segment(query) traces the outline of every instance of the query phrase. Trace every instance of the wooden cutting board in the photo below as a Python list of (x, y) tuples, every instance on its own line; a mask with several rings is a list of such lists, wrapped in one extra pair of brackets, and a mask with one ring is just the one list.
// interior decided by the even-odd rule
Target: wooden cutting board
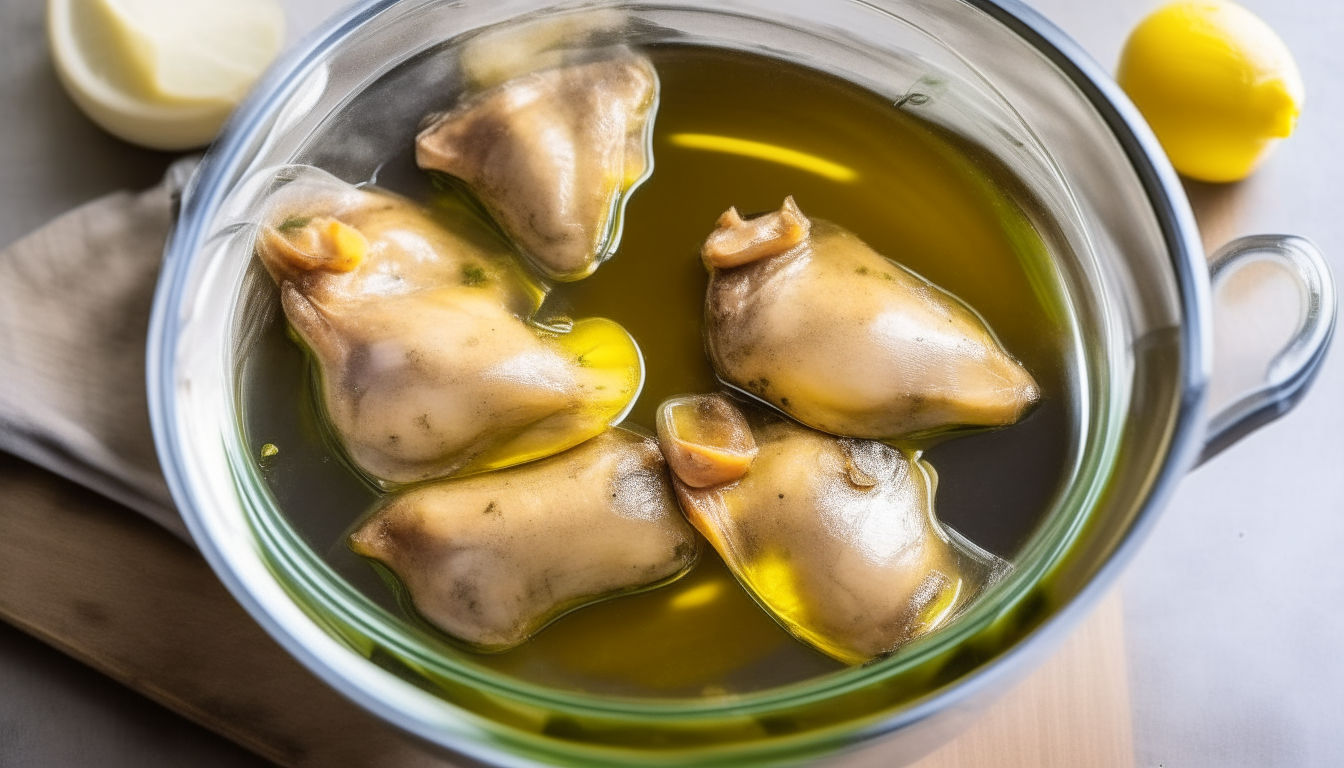
[[(399, 768), (474, 765), (468, 761), (447, 762), (336, 694), (292, 659), (252, 621), (193, 550), (138, 515), (18, 459), (0, 455), (0, 617), (202, 725), (286, 768)], [(1049, 661), (987, 711), (978, 723), (956, 740), (916, 764), (920, 768), (1129, 768), (1133, 760), (1120, 605), (1113, 593)], [(845, 768), (874, 768), (893, 765), (879, 745), (839, 761)]]

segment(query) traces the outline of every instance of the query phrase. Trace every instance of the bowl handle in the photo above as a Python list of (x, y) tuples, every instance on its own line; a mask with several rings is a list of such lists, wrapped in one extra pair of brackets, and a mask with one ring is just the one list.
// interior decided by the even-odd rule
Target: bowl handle
[(1210, 459), (1253, 431), (1286, 414), (1304, 397), (1325, 356), (1333, 334), (1336, 317), (1336, 289), (1329, 266), (1318, 248), (1307, 239), (1286, 235), (1254, 235), (1237, 239), (1220, 249), (1210, 260), (1210, 278), (1214, 291), (1215, 316), (1232, 310), (1218, 299), (1218, 287), (1237, 271), (1252, 264), (1269, 261), (1284, 267), (1296, 283), (1299, 291), (1299, 318), (1292, 336), (1267, 364), (1257, 384), (1212, 415), (1208, 423), (1205, 444), (1196, 466)]

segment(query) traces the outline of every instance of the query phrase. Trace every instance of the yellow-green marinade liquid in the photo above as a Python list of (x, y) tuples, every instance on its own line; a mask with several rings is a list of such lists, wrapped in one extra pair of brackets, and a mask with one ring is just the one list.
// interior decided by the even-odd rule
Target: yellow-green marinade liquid
[[(655, 408), (668, 397), (719, 389), (704, 352), (702, 317), (707, 276), (698, 251), (719, 215), (731, 205), (745, 214), (776, 209), (791, 194), (805, 213), (846, 227), (877, 250), (959, 296), (983, 316), (1007, 349), (1023, 363), (1041, 385), (1043, 401), (1024, 422), (1007, 429), (964, 436), (935, 445), (924, 455), (940, 473), (936, 504), (940, 518), (983, 547), (1007, 559), (1024, 543), (1064, 478), (1075, 423), (1072, 373), (1057, 286), (1041, 285), (1048, 249), (1026, 212), (1033, 207), (1021, 185), (983, 150), (924, 120), (913, 110), (837, 77), (755, 54), (669, 43), (645, 49), (659, 72), (661, 92), (653, 142), (655, 170), (629, 201), (620, 249), (586, 280), (554, 286), (542, 313), (552, 316), (611, 318), (629, 330), (643, 350), (647, 374), (643, 391), (625, 423), (652, 430)], [(755, 691), (842, 669), (842, 665), (795, 640), (758, 607), (709, 547), (694, 572), (669, 587), (580, 609), (562, 617), (521, 647), (501, 654), (472, 656), (474, 662), (526, 680), (572, 690), (652, 697), (717, 695)], [(288, 461), (271, 465), (265, 475), (294, 523), (339, 572), (374, 599), (400, 611), (384, 583), (342, 546), (343, 535), (373, 500), (321, 439), (302, 353), (276, 328), (257, 346), (251, 390), (272, 392), (246, 412), (249, 441), (282, 445)]]

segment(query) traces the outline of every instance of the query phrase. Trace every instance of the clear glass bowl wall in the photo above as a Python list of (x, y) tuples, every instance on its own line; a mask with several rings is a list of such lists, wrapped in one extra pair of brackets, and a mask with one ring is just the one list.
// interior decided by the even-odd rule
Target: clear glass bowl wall
[[(589, 764), (653, 743), (720, 756), (802, 755), (835, 747), (873, 729), (894, 727), (1026, 639), (1086, 587), (1130, 531), (1146, 503), (1189, 390), (1183, 294), (1148, 189), (1106, 121), (1055, 64), (992, 10), (957, 1), (782, 3), (765, 0), (625, 6), (631, 43), (680, 42), (730, 47), (782, 58), (843, 77), (895, 100), (916, 91), (930, 96), (918, 113), (992, 151), (1032, 191), (1039, 227), (1055, 257), (1050, 276), (1069, 308), (1076, 359), (1076, 440), (1069, 476), (1034, 535), (1014, 558), (1015, 569), (951, 626), (880, 662), (789, 686), (723, 699), (632, 700), (559, 691), (499, 675), (379, 605), (337, 575), (296, 531), (267, 488), (241, 432), (239, 367), (277, 310), (273, 285), (251, 256), (251, 225), (275, 166), (308, 160), (353, 183), (373, 179), (395, 141), (409, 141), (422, 114), (442, 100), (443, 82), (453, 80), (454, 46), (472, 31), (532, 12), (566, 13), (563, 3), (410, 1), (366, 5), (299, 53), (237, 117), (207, 163), (209, 186), (190, 189), (172, 248), (193, 251), (178, 283), (170, 401), (152, 403), (177, 422), (170, 481), (191, 486), (199, 503), (187, 517), (211, 560), (226, 562), (227, 581), (291, 650), (367, 706), (435, 741)], [(344, 109), (361, 96), (359, 114)]]

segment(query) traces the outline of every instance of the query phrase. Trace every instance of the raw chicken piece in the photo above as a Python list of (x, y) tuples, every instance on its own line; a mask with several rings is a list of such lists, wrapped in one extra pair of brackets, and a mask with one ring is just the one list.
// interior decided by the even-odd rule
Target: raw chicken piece
[(442, 172), (463, 180), (516, 245), (549, 278), (572, 281), (586, 276), (615, 251), (619, 243), (624, 208), (630, 193), (652, 173), (651, 135), (658, 90), (657, 76), (649, 59), (623, 51), (602, 60), (556, 67), (519, 76), (471, 97), (450, 112), (434, 117), (417, 138), (417, 163), (424, 169)]
[[(739, 480), (697, 489), (674, 473), (674, 484), (684, 512), (758, 602), (795, 636), (840, 661), (857, 665), (893, 651), (909, 641), (944, 625), (989, 583), (1001, 576), (1008, 566), (941, 525), (933, 512), (936, 475), (928, 464), (878, 442), (835, 437), (800, 426), (778, 416), (754, 413), (748, 418), (759, 452)], [(683, 418), (716, 418), (710, 409), (688, 409)], [(707, 425), (698, 432), (713, 433)]]
[(636, 397), (642, 380), (642, 362), (634, 342), (619, 324), (600, 318), (578, 320), (567, 334), (551, 334), (532, 327), (506, 311), (494, 298), (457, 287), (421, 292), (393, 301), (372, 301), (331, 311), (287, 284), (281, 295), (286, 314), (318, 361), (326, 415), (354, 463), (378, 480), (399, 484), (504, 467), (552, 455), (595, 436), (620, 419)]
[(354, 533), (350, 543), (359, 554), (381, 561), (402, 580), (418, 613), (447, 633), (485, 651), (501, 651), (520, 644), (563, 613), (600, 600), (665, 584), (686, 574), (699, 558), (698, 538), (677, 509), (661, 454), (652, 439), (614, 428), (576, 448), (543, 461), (496, 472), (431, 484), (393, 497)]
[(401, 198), (314, 176), (282, 187), (271, 202), (272, 222), (262, 227), (256, 251), (279, 284), (284, 313), (318, 365), (323, 411), (352, 463), (385, 486), (494, 469), (550, 456), (599, 434), (626, 414), (642, 386), (643, 364), (636, 343), (620, 325), (604, 319), (581, 319), (563, 334), (527, 322), (542, 294), (510, 260), (498, 240), (465, 226), (449, 232), (425, 211)]
[(1041, 396), (1035, 380), (999, 343), (980, 316), (952, 295), (872, 250), (852, 233), (826, 221), (809, 221), (789, 197), (779, 211), (746, 221), (730, 208), (705, 243), (701, 254), (711, 274), (706, 303), (706, 339), (711, 361), (722, 380), (762, 399), (811, 427), (839, 435), (887, 441), (959, 427), (993, 427), (1015, 423)]

